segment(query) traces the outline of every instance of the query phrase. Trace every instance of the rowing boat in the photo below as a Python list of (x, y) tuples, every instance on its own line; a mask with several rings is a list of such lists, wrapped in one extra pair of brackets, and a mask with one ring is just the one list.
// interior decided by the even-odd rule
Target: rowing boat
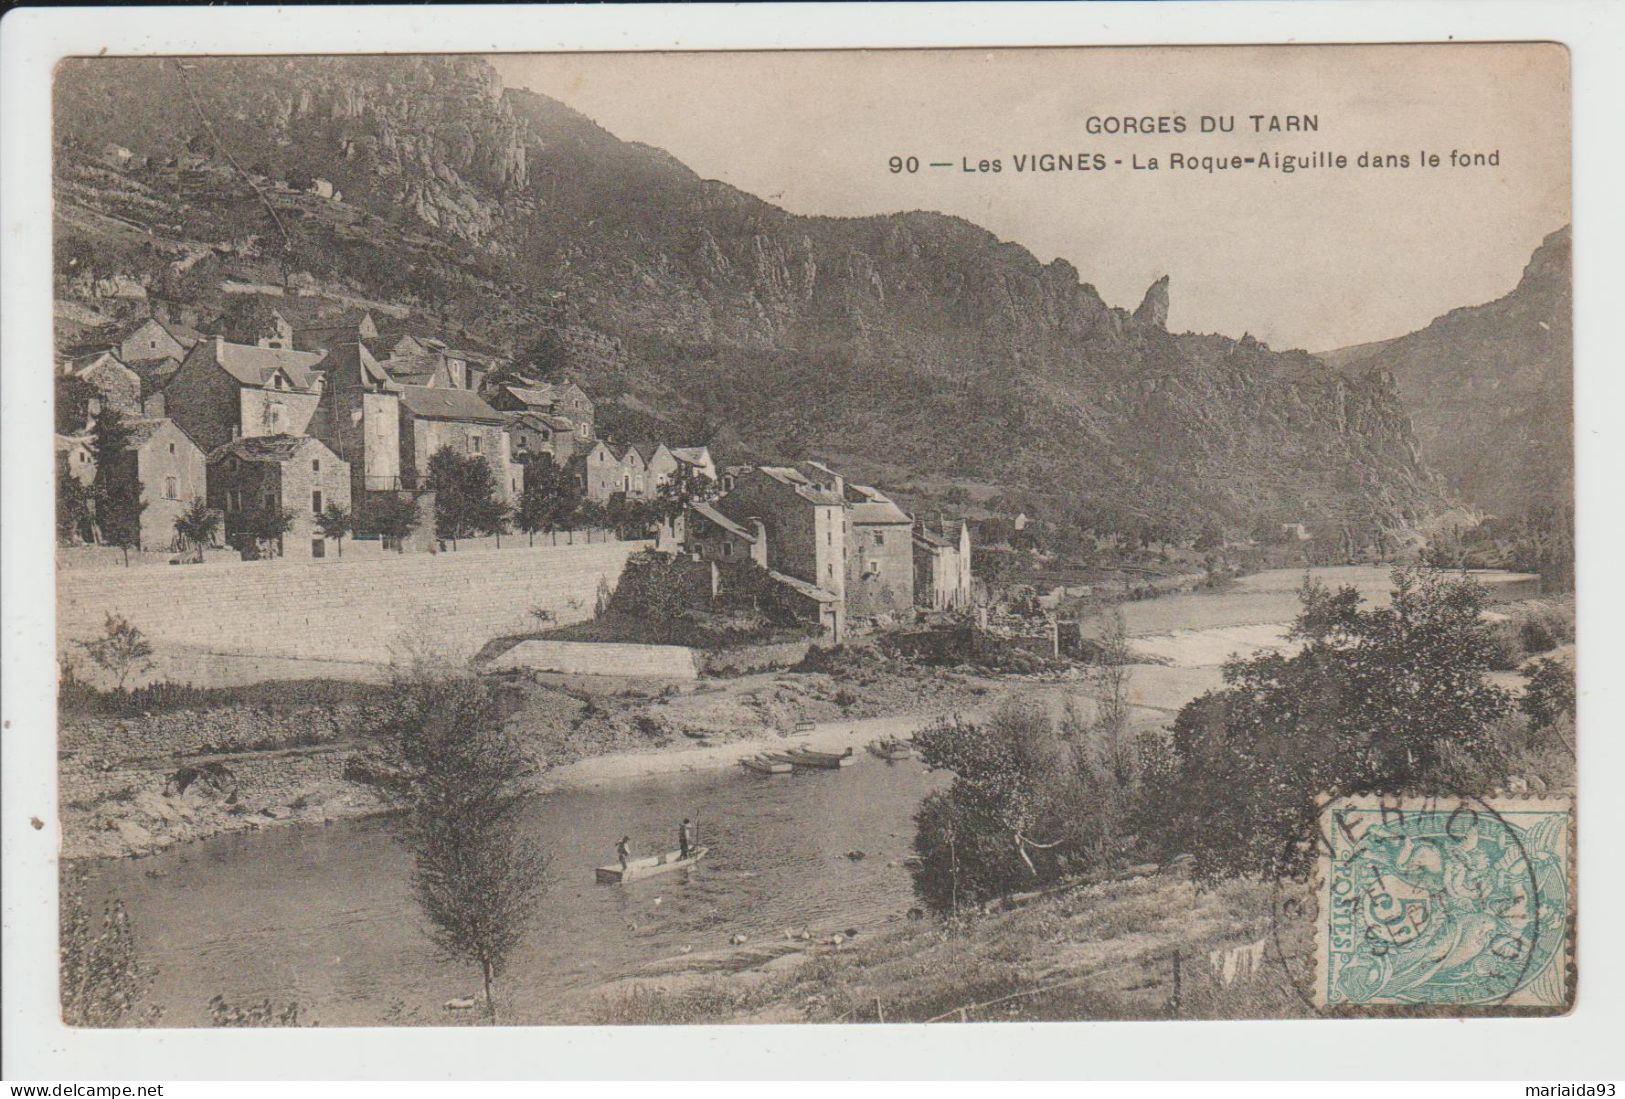
[(630, 860), (624, 869), (618, 864), (596, 867), (596, 882), (611, 884), (622, 883), (690, 867), (706, 856), (709, 847), (701, 846), (693, 849), (688, 858), (683, 859), (677, 850)]
[(798, 748), (784, 754), (797, 766), (810, 767), (825, 769), (837, 769), (852, 766), (857, 760), (850, 747), (845, 753), (820, 752), (804, 748)]
[(743, 768), (759, 774), (770, 775), (790, 773), (793, 769), (793, 764), (787, 759), (764, 753), (759, 755), (745, 758), (738, 761)]

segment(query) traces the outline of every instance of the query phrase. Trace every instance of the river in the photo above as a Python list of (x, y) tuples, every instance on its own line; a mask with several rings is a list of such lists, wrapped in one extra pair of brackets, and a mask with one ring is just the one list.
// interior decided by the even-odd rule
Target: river
[[(756, 942), (808, 926), (818, 937), (853, 927), (868, 934), (914, 905), (906, 868), (916, 806), (947, 777), (929, 774), (916, 762), (889, 764), (865, 754), (850, 770), (761, 777), (728, 766), (706, 771), (623, 777), (539, 796), (531, 803), (530, 824), (553, 856), (552, 882), (530, 938), (514, 958), (501, 986), (517, 1021), (587, 1021), (588, 989), (632, 974), (655, 960), (725, 950), (736, 933)], [(105, 861), (90, 868), (93, 891), (122, 897), (131, 912), (143, 959), (157, 974), (150, 1001), (164, 1005), (166, 1025), (205, 1024), (209, 997), (218, 993), (234, 1004), (297, 1001), (305, 1018), (329, 1025), (447, 1021), (444, 1001), (476, 991), (473, 969), (437, 960), (408, 891), (409, 857), (391, 838), (389, 820), (374, 818), (319, 827), (291, 826), (220, 836), (144, 859)], [(1135, 648), (1164, 662), (1134, 666), (1128, 688), (1139, 722), (1165, 722), (1185, 701), (1222, 684), (1219, 666), (1228, 654), (1283, 646), (1303, 572), (1279, 570), (1245, 578), (1228, 593), (1164, 597), (1123, 607)], [(597, 886), (591, 869), (611, 861), (615, 840), (630, 833), (636, 854), (668, 849), (684, 816), (694, 817), (713, 854), (694, 869), (620, 886)], [(1351, 584), (1376, 602), (1386, 598), (1386, 569), (1315, 569), (1328, 584)], [(919, 718), (881, 718), (820, 730), (853, 742), (914, 727)], [(640, 768), (718, 763), (732, 746), (618, 762)], [(1054, 707), (1079, 693), (1080, 685), (1021, 684), (1019, 693)], [(1516, 592), (1532, 578), (1485, 573), (1484, 582)]]
[[(551, 882), (531, 935), (513, 959), (500, 987), (518, 1020), (584, 1021), (582, 989), (628, 975), (655, 959), (727, 949), (734, 934), (782, 940), (786, 930), (871, 932), (914, 905), (904, 859), (910, 852), (913, 810), (926, 794), (946, 781), (913, 761), (888, 763), (867, 755), (848, 770), (763, 777), (734, 768), (697, 774), (660, 776), (541, 796), (532, 801), (528, 822), (552, 855)], [(164, 1025), (203, 1025), (210, 995), (219, 994), (232, 1004), (297, 1001), (303, 1018), (334, 1025), (448, 1021), (443, 1002), (478, 989), (474, 969), (437, 960), (409, 892), (410, 857), (393, 839), (388, 818), (371, 818), (324, 826), (289, 826), (217, 837), (143, 859), (110, 861), (93, 868), (93, 889), (125, 899), (145, 963), (157, 974), (148, 1000), (165, 1006)], [(595, 885), (592, 868), (612, 861), (615, 840), (630, 833), (637, 854), (671, 848), (682, 817), (693, 817), (712, 854), (695, 868), (620, 886)]]

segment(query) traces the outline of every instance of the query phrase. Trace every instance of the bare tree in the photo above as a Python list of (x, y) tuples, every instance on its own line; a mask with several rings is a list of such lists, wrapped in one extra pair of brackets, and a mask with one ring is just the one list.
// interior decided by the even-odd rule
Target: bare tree
[(517, 738), (505, 727), (491, 691), (476, 677), (435, 672), (419, 668), (397, 680), (394, 704), (375, 729), (370, 774), (406, 810), (399, 837), (413, 854), (412, 888), (434, 943), (447, 957), (476, 965), (481, 975), (487, 1018), (497, 1020), (494, 984), (535, 917), (546, 882), (547, 860), (523, 823), (524, 779), (532, 769)]
[(142, 632), (125, 618), (108, 612), (105, 616), (104, 636), (91, 641), (77, 642), (95, 664), (116, 677), (118, 690), (122, 692), (130, 675), (152, 668), (153, 647)]

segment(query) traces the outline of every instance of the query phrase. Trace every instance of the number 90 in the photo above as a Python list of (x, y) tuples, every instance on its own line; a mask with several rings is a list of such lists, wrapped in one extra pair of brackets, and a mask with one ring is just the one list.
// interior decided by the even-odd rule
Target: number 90
[(888, 162), (889, 169), (893, 174), (904, 173), (917, 173), (919, 166), (918, 158), (914, 156), (903, 157), (896, 156), (891, 156)]

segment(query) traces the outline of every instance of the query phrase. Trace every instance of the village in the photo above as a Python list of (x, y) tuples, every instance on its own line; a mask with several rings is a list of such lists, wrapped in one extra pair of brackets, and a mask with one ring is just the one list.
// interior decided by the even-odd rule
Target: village
[[(76, 386), (84, 423), (55, 437), (64, 544), (100, 543), (179, 565), (227, 555), (322, 561), (347, 552), (442, 552), (469, 537), (594, 525), (683, 554), (718, 575), (759, 568), (779, 588), (780, 604), (832, 643), (854, 629), (911, 622), (917, 612), (966, 611), (972, 604), (970, 525), (962, 520), (915, 520), (875, 487), (856, 484), (819, 462), (718, 468), (708, 447), (605, 439), (595, 428), (593, 399), (573, 380), (540, 380), (504, 358), (464, 349), (363, 313), (297, 327), (275, 306), (247, 299), (204, 332), (146, 315), (94, 333), (64, 352), (58, 364), (59, 388)], [(118, 455), (98, 454), (98, 421), (121, 423)], [(120, 525), (96, 497), (139, 501), (132, 521)], [(474, 487), (446, 481), (475, 462)]]

